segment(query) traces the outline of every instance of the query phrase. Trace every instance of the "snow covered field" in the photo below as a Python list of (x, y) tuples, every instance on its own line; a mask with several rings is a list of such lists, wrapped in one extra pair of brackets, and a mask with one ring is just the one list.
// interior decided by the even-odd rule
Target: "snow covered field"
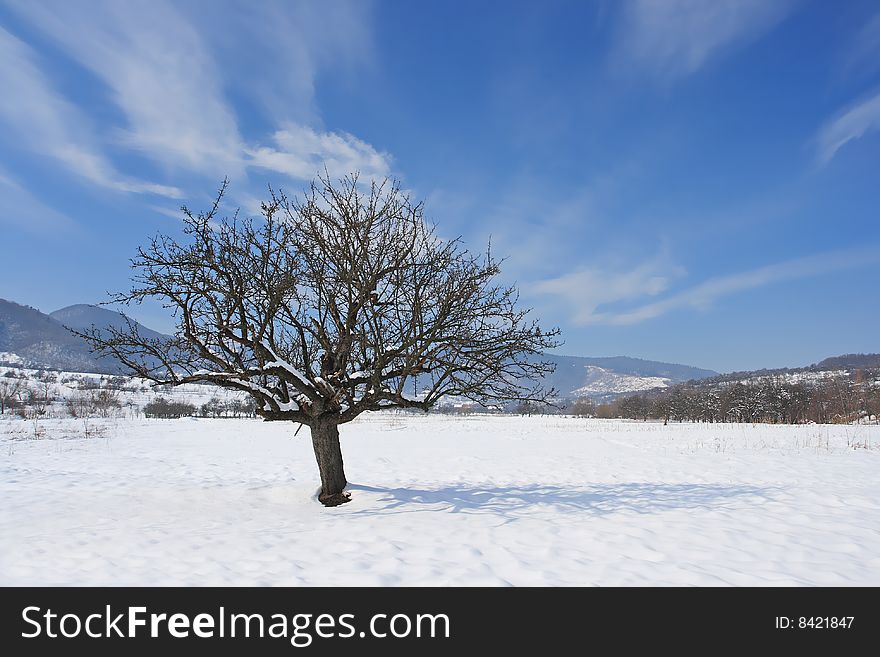
[(375, 414), (342, 427), (343, 448), (354, 501), (326, 510), (313, 499), (319, 482), (306, 428), (294, 439), (294, 425), (253, 420), (43, 420), (0, 419), (0, 585), (880, 585), (880, 426), (675, 425), (553, 417), (464, 417)]

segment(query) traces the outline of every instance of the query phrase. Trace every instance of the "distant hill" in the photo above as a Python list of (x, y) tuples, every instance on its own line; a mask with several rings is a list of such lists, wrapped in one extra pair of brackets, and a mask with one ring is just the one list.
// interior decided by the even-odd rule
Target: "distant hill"
[[(98, 306), (83, 304), (76, 304), (54, 311), (48, 316), (65, 326), (78, 330), (90, 328), (90, 326), (123, 328), (127, 326), (126, 316), (121, 313)], [(139, 332), (146, 337), (153, 338), (161, 338), (168, 337), (137, 323)]]
[[(70, 306), (47, 315), (34, 308), (6, 300), (0, 299), (0, 365), (4, 362), (32, 367), (70, 371), (116, 374), (126, 372), (114, 359), (107, 357), (100, 358), (92, 354), (87, 343), (67, 330), (66, 326), (76, 329), (88, 328), (93, 324), (98, 327), (125, 325), (125, 318), (122, 314), (96, 306), (80, 305)], [(161, 334), (139, 325), (139, 330), (152, 337), (161, 337)]]
[[(816, 364), (801, 368), (720, 374), (710, 370), (684, 365), (621, 356), (607, 357), (585, 357), (548, 354), (541, 359), (556, 363), (556, 371), (544, 381), (545, 386), (555, 388), (563, 398), (588, 397), (596, 401), (606, 401), (638, 392), (663, 388), (694, 380), (708, 383), (739, 380), (781, 373), (816, 372), (826, 370), (880, 369), (880, 354), (850, 354), (828, 358)], [(126, 373), (114, 359), (94, 357), (85, 341), (71, 334), (65, 327), (81, 330), (91, 327), (123, 327), (127, 321), (123, 314), (98, 306), (82, 304), (68, 306), (47, 315), (32, 307), (0, 299), (0, 364), (96, 373)], [(161, 338), (166, 336), (137, 323), (139, 332), (150, 338)]]
[(89, 351), (88, 347), (84, 341), (70, 334), (60, 323), (36, 309), (0, 299), (0, 352), (11, 353), (18, 357), (23, 364), (36, 367), (45, 367), (76, 371), (103, 371), (108, 369), (108, 364), (99, 362)]
[(880, 373), (880, 354), (845, 354), (824, 359), (818, 363), (802, 367), (763, 369), (747, 371), (739, 371), (721, 374), (701, 381), (708, 384), (752, 381), (772, 377), (780, 377), (795, 381), (820, 380), (832, 372), (840, 372), (852, 373), (858, 370), (863, 370)]
[(834, 370), (843, 369), (847, 370), (862, 369), (871, 369), (880, 368), (880, 354), (847, 354), (828, 358), (826, 358), (810, 368), (812, 369), (819, 370)]
[(556, 363), (556, 371), (544, 381), (546, 385), (554, 387), (562, 397), (588, 397), (597, 401), (604, 401), (624, 394), (666, 386), (695, 379), (717, 376), (717, 372), (685, 365), (646, 360), (622, 356), (608, 357), (592, 357), (560, 356), (548, 354), (541, 359)]
[[(95, 358), (85, 341), (71, 334), (65, 327), (81, 330), (91, 327), (125, 326), (125, 315), (102, 307), (84, 304), (71, 305), (46, 315), (36, 309), (9, 301), (0, 300), (0, 363), (21, 364), (33, 367), (100, 373), (123, 373), (123, 368), (111, 358)], [(620, 356), (600, 358), (549, 355), (545, 358), (557, 364), (557, 371), (544, 383), (549, 387), (555, 387), (563, 397), (585, 396), (598, 400), (604, 400), (628, 393), (670, 385), (679, 382), (717, 375), (712, 371), (682, 365), (658, 362)], [(147, 337), (162, 338), (162, 334), (138, 324), (138, 330)]]

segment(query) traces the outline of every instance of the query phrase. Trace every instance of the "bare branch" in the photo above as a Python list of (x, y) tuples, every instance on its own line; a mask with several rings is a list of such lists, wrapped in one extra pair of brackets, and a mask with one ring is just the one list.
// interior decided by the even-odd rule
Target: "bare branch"
[(543, 351), (558, 345), (559, 330), (543, 331), (519, 305), (517, 289), (498, 284), (499, 265), (488, 248), (482, 256), (468, 252), (458, 239), (444, 241), (424, 218), (422, 203), (413, 203), (394, 181), (363, 185), (355, 174), (333, 183), (326, 174), (313, 183), (301, 201), (271, 190), (258, 218), (219, 217), (228, 182), (224, 181), (209, 212), (196, 215), (184, 206), (183, 239), (159, 235), (137, 251), (133, 289), (112, 299), (129, 304), (157, 298), (174, 311), (179, 323), (173, 338), (162, 340), (139, 336), (136, 325), (80, 333), (101, 353), (114, 356), (136, 374), (159, 384), (175, 385), (199, 381), (247, 392), (256, 400), (258, 414), (269, 420), (292, 420), (314, 426), (316, 422), (346, 423), (365, 411), (389, 408), (429, 408), (444, 396), (462, 397), (488, 405), (509, 400), (546, 402), (552, 393), (534, 383), (553, 368), (539, 359)]

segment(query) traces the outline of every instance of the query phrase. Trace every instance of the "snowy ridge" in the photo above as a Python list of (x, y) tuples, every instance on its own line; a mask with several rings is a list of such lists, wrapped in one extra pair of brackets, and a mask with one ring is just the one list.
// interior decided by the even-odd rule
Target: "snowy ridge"
[(670, 378), (653, 376), (639, 376), (615, 373), (600, 367), (585, 365), (587, 384), (570, 392), (577, 397), (605, 397), (643, 391), (652, 389), (668, 387), (672, 383)]

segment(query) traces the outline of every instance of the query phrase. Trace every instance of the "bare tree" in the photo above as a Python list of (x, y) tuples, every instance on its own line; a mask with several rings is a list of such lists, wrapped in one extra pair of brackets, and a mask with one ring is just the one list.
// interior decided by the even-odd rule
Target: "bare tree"
[(571, 414), (580, 417), (591, 417), (595, 412), (596, 405), (589, 397), (579, 397), (573, 401), (567, 411)]
[(5, 414), (6, 408), (13, 407), (22, 387), (21, 380), (17, 378), (5, 377), (0, 380), (0, 414)]
[(320, 501), (329, 507), (348, 501), (338, 427), (367, 411), (395, 408), (428, 409), (444, 396), (457, 396), (488, 405), (510, 400), (545, 401), (551, 393), (534, 382), (554, 368), (537, 356), (557, 344), (558, 328), (546, 332), (519, 307), (517, 289), (496, 282), (500, 266), (489, 250), (483, 255), (470, 254), (457, 239), (443, 240), (423, 217), (423, 204), (414, 202), (394, 183), (361, 185), (354, 174), (334, 183), (326, 176), (313, 183), (301, 202), (272, 191), (258, 218), (219, 217), (225, 181), (210, 212), (195, 214), (184, 207), (184, 241), (160, 234), (131, 261), (136, 272), (132, 291), (114, 297), (113, 302), (132, 303), (155, 297), (174, 309), (179, 323), (173, 339), (149, 339), (139, 334), (133, 321), (126, 329), (93, 329), (83, 334), (99, 353), (112, 355), (138, 375), (163, 385), (204, 382), (249, 393), (255, 401), (257, 414), (267, 420), (287, 420), (308, 425), (321, 477)]

